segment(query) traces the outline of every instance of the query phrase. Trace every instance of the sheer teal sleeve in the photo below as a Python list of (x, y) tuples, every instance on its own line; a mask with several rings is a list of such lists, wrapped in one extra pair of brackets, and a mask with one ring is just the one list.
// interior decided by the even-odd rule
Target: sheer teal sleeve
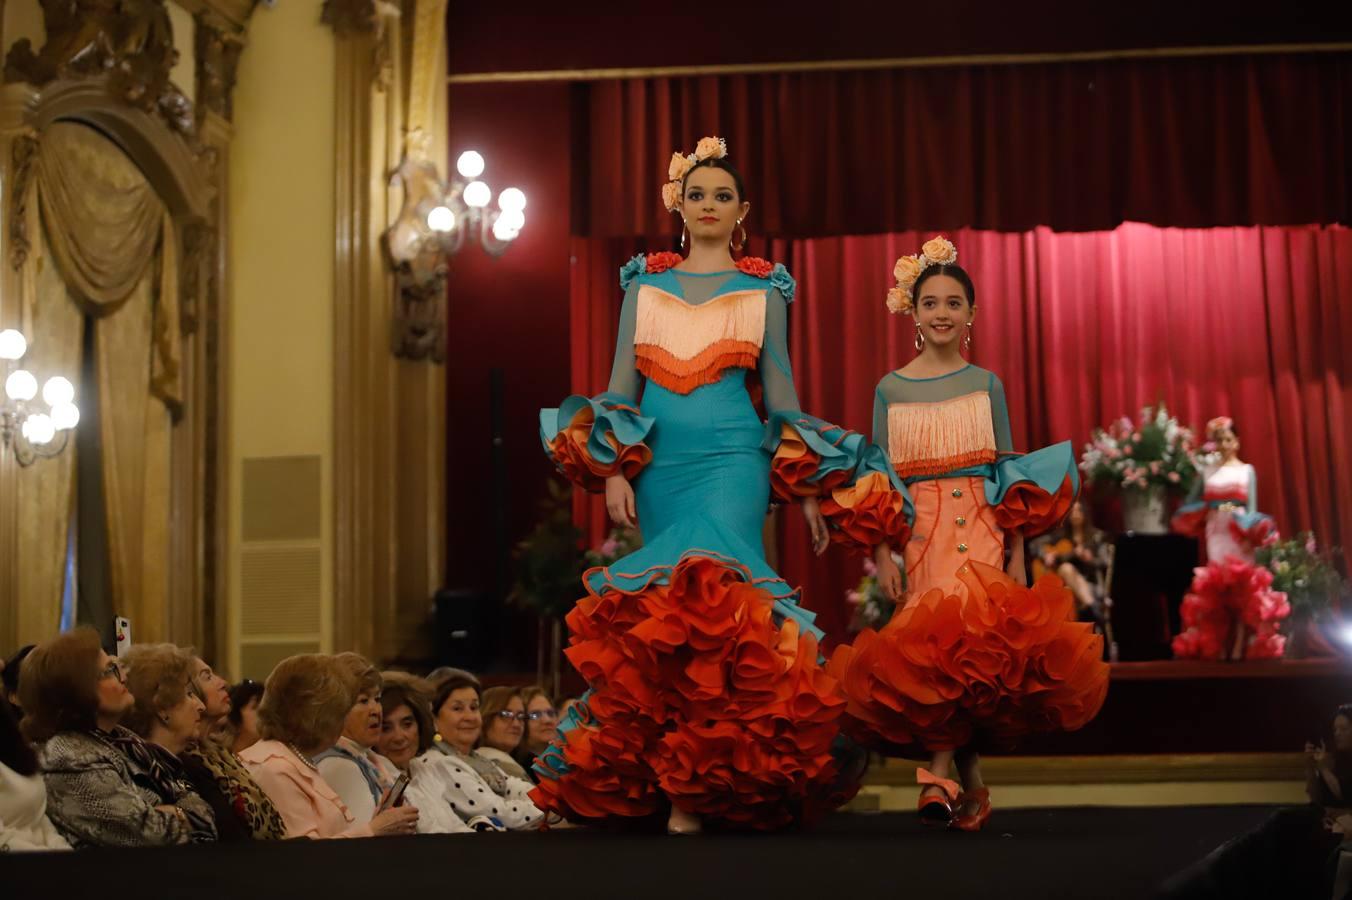
[(621, 311), (615, 354), (607, 393), (620, 395), (632, 402), (636, 401), (643, 380), (636, 366), (634, 343), (638, 286), (637, 281), (631, 281), (625, 293)]
[(1014, 450), (1007, 404), (1003, 385), (999, 378), (992, 373), (990, 377), (988, 390), (991, 403), (993, 423), (997, 451), (1001, 453), (1010, 453)]
[(759, 372), (764, 390), (764, 398), (767, 414), (799, 410), (799, 403), (794, 385), (787, 344), (787, 303), (779, 288), (766, 292), (766, 324), (759, 366)]
[(1252, 465), (1249, 466), (1249, 482), (1247, 508), (1247, 512), (1252, 515), (1257, 513), (1257, 484), (1256, 471)]
[(875, 391), (873, 407), (872, 430), (872, 443), (878, 446), (883, 452), (885, 458), (891, 460), (890, 454), (888, 426), (888, 405), (880, 385)]

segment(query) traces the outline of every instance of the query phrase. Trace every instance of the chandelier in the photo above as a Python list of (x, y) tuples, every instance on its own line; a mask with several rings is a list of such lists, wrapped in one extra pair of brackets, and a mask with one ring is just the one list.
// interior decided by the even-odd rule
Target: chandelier
[(459, 252), (469, 234), (475, 234), (481, 247), (492, 256), (500, 256), (518, 236), (525, 223), (526, 195), (516, 187), (508, 187), (498, 195), (498, 210), (488, 209), (492, 196), (492, 188), (481, 178), (486, 166), (483, 156), (476, 151), (470, 150), (461, 154), (457, 161), (457, 171), (466, 181), (454, 178), (444, 191), (442, 201), (427, 212), (426, 222), (433, 238), (448, 256)]
[(11, 448), (20, 467), (32, 465), (37, 459), (55, 457), (64, 450), (69, 440), (69, 433), (79, 422), (79, 411), (74, 402), (74, 387), (68, 379), (59, 375), (48, 379), (42, 387), (42, 404), (37, 403), (38, 380), (31, 372), (17, 365), (28, 350), (28, 342), (20, 331), (9, 329), (0, 332), (0, 357), (4, 370), (4, 395), (0, 399), (0, 451)]

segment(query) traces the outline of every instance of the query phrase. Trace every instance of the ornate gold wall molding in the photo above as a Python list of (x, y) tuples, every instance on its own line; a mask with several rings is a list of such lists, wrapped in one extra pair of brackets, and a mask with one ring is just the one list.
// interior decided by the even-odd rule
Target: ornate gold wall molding
[[(324, 19), (334, 25), (337, 44), (336, 225), (334, 480), (335, 512), (334, 646), (359, 650), (382, 662), (426, 651), (416, 644), (433, 593), (443, 585), (444, 563), (445, 373), (441, 368), (396, 359), (391, 346), (396, 283), (381, 241), (403, 198), (387, 179), (402, 157), (409, 118), (409, 68), (416, 40), (408, 32), (418, 19), (391, 6), (382, 17), (377, 4), (329, 0)], [(422, 78), (438, 90), (443, 82), (436, 72)], [(373, 23), (372, 14), (401, 25), (397, 28)], [(414, 0), (406, 0), (403, 10), (412, 10)]]
[(245, 44), (243, 28), (234, 25), (214, 11), (205, 11), (195, 16), (194, 46), (195, 50), (197, 115), (199, 123), (206, 114), (213, 113), (228, 121), (233, 118), (231, 98), (236, 81), (238, 65)]

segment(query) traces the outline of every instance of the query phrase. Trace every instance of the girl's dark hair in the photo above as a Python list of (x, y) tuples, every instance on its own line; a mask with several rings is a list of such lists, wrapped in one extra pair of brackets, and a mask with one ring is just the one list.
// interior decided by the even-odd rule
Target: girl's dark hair
[(435, 727), (425, 694), (421, 693), (411, 681), (396, 680), (387, 673), (383, 682), (381, 695), (382, 715), (389, 715), (401, 706), (407, 706), (413, 715), (418, 729), (418, 754), (425, 752), (432, 747), (435, 732)]
[(12, 695), (17, 696), (20, 677), (20, 668), (24, 660), (37, 645), (31, 644), (20, 648), (12, 657), (5, 661), (3, 671), (0, 671), (0, 681), (3, 685), (5, 699)]
[(720, 169), (728, 173), (732, 176), (737, 193), (739, 202), (744, 202), (748, 200), (743, 179), (736, 167), (725, 158), (710, 157), (697, 163), (687, 172), (682, 181), (682, 196), (684, 196), (686, 185), (691, 174), (696, 170), (703, 167)]
[(228, 721), (236, 729), (242, 727), (242, 712), (245, 706), (262, 696), (264, 689), (264, 685), (251, 679), (246, 679), (231, 687), (229, 693), (231, 704), (231, 708), (228, 714)]
[(4, 695), (0, 693), (0, 763), (6, 766), (22, 776), (32, 776), (38, 772), (38, 761), (35, 753), (21, 732), (18, 721), (11, 706)]
[(913, 304), (918, 307), (922, 293), (922, 285), (929, 279), (938, 275), (946, 275), (958, 281), (966, 293), (969, 307), (974, 307), (976, 303), (976, 298), (974, 285), (970, 276), (962, 267), (956, 264), (940, 265), (927, 266), (917, 279), (912, 289)]

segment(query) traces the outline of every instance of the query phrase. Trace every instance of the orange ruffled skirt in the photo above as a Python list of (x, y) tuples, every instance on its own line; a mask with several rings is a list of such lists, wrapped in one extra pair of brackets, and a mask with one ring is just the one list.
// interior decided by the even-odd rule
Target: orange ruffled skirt
[(1109, 671), (1102, 659), (1102, 639), (1089, 624), (1072, 621), (1073, 600), (1068, 589), (1055, 575), (1042, 578), (1030, 589), (1018, 585), (997, 566), (971, 558), (956, 571), (958, 590), (933, 589), (913, 595), (880, 631), (864, 630), (852, 644), (837, 648), (826, 670), (839, 680), (848, 701), (844, 729), (863, 744), (891, 755), (922, 758), (938, 750), (1007, 748), (1028, 732), (1079, 729), (1095, 716), (1106, 698)]

